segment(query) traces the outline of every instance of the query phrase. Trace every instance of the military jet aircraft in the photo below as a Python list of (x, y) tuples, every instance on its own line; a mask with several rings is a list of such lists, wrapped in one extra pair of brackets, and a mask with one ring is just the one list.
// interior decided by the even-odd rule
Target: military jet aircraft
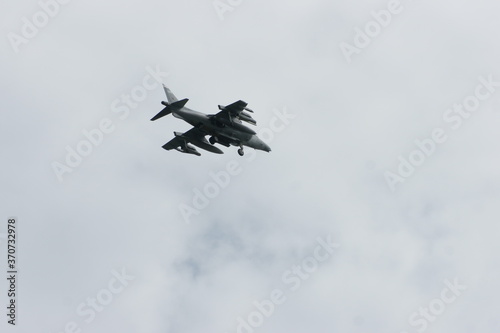
[[(256, 122), (247, 111), (253, 113), (253, 111), (247, 107), (247, 103), (240, 100), (227, 106), (218, 105), (220, 113), (208, 115), (185, 107), (188, 99), (178, 100), (168, 87), (163, 85), (168, 101), (163, 101), (160, 103), (166, 107), (150, 120), (153, 121), (170, 114), (185, 121), (195, 127), (184, 133), (174, 132), (175, 137), (162, 147), (167, 150), (175, 149), (183, 153), (202, 155), (190, 143), (202, 149), (219, 154), (224, 152), (214, 145), (218, 143), (227, 147), (232, 145), (240, 147), (237, 152), (240, 156), (244, 155), (243, 145), (259, 150), (270, 152), (270, 147), (259, 138), (257, 137), (256, 132), (242, 124), (243, 121), (256, 126)], [(207, 135), (210, 135), (209, 141), (205, 140)]]

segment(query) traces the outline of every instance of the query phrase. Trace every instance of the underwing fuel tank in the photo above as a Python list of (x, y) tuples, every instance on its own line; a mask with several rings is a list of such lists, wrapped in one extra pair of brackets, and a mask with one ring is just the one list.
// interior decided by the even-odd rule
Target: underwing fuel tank
[(248, 134), (255, 135), (256, 133), (256, 132), (249, 128), (245, 126), (240, 123), (234, 121), (230, 121), (226, 119), (222, 119), (219, 121), (226, 125), (234, 128), (237, 130), (244, 132)]

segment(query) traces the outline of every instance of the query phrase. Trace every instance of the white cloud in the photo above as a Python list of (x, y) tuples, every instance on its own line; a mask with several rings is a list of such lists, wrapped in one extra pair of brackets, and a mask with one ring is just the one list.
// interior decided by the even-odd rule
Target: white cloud
[[(325, 262), (257, 331), (415, 332), (407, 317), (440, 295), (444, 280), (458, 277), (469, 289), (428, 327), (428, 331), (497, 332), (498, 242), (499, 161), (497, 151), (499, 114), (497, 98), (487, 102), (458, 130), (393, 194), (387, 187), (383, 173), (396, 165), (397, 156), (414, 150), (414, 140), (429, 136), (433, 128), (442, 126), (443, 111), (473, 92), (478, 76), (500, 76), (497, 57), (498, 4), (491, 0), (473, 2), (405, 2), (406, 9), (348, 65), (337, 45), (352, 38), (353, 28), (369, 21), (371, 11), (387, 7), (387, 1), (363, 2), (245, 1), (221, 22), (210, 1), (82, 2), (73, 0), (16, 54), (5, 37), (0, 43), (5, 51), (0, 55), (2, 120), (0, 126), (3, 157), (0, 167), (0, 217), (18, 216), (20, 261), (19, 328), (13, 328), (0, 320), (0, 330), (62, 332), (67, 321), (77, 320), (76, 307), (108, 284), (111, 270), (126, 267), (137, 279), (83, 330), (108, 333), (111, 328), (124, 332), (235, 331), (238, 317), (251, 313), (254, 301), (263, 299), (280, 286), (282, 272), (309, 255), (318, 236), (331, 235), (341, 246), (331, 261)], [(213, 114), (219, 105), (243, 99), (254, 109), (259, 129), (269, 123), (275, 109), (286, 108), (298, 117), (271, 143), (272, 153), (257, 152), (258, 159), (243, 165), (243, 170), (190, 225), (184, 223), (177, 205), (191, 199), (193, 188), (200, 188), (210, 180), (209, 172), (219, 171), (237, 157), (234, 147), (217, 156), (206, 152), (199, 158), (161, 149), (175, 130), (187, 130), (190, 126), (170, 116), (153, 123), (148, 120), (161, 109), (162, 89), (153, 90), (123, 121), (110, 111), (111, 102), (142, 82), (146, 67), (158, 65), (169, 74), (166, 82), (179, 98), (190, 98), (188, 107)], [(82, 130), (97, 126), (105, 116), (116, 120), (116, 129), (60, 184), (51, 168), (51, 161), (64, 159), (66, 145), (75, 146), (82, 138)], [(31, 16), (39, 7), (37, 2), (2, 6), (2, 34), (21, 30), (22, 16)], [(0, 304), (5, 300), (6, 281), (0, 283)]]

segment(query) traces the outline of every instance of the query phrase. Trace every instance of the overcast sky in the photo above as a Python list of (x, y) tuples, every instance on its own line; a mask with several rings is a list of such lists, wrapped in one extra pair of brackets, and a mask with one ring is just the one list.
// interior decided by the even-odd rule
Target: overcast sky
[[(211, 333), (302, 332), (499, 332), (499, 313), (500, 160), (498, 152), (500, 118), (499, 3), (493, 0), (275, 1), (80, 1), (58, 2), (29, 0), (21, 3), (4, 1), (0, 6), (1, 30), (1, 74), (0, 252), (2, 274), (0, 295), (2, 332), (207, 332)], [(191, 126), (171, 116), (150, 122), (166, 98), (158, 81), (167, 84), (178, 98), (189, 98), (188, 108), (215, 114), (218, 106), (244, 99), (254, 111), (258, 130), (273, 150), (268, 153), (247, 148), (245, 157), (238, 156), (236, 147), (224, 148), (224, 156), (202, 151), (201, 157), (160, 149), (178, 131), (187, 131)], [(18, 217), (18, 290), (16, 327), (7, 324), (6, 238), (8, 216)]]

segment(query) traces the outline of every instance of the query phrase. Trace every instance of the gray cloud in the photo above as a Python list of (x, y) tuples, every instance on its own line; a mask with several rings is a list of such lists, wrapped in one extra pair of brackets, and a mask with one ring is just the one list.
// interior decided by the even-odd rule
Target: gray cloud
[[(422, 326), (409, 324), (409, 316), (439, 297), (446, 280), (459, 279), (468, 288), (429, 325), (427, 331), (498, 332), (495, 297), (498, 289), (498, 208), (499, 160), (496, 154), (498, 137), (498, 93), (484, 103), (454, 132), (443, 119), (443, 112), (474, 92), (479, 76), (500, 78), (497, 58), (498, 4), (489, 0), (474, 2), (401, 2), (405, 9), (348, 64), (338, 45), (354, 40), (354, 27), (362, 27), (371, 19), (370, 12), (387, 8), (388, 2), (315, 2), (242, 2), (220, 20), (211, 1), (133, 2), (71, 2), (61, 7), (59, 13), (15, 54), (7, 37), (9, 32), (21, 34), (23, 15), (30, 19), (40, 8), (37, 2), (4, 5), (0, 61), (2, 121), (0, 127), (3, 158), (0, 168), (2, 229), (8, 216), (19, 217), (19, 325), (13, 329), (3, 318), (0, 325), (6, 332), (63, 332), (67, 323), (74, 321), (83, 332), (189, 331), (236, 332), (239, 318), (247, 318), (255, 309), (254, 302), (268, 299), (275, 288), (286, 290), (286, 299), (256, 331), (319, 332), (415, 332)], [(165, 81), (178, 97), (190, 98), (189, 107), (214, 114), (218, 105), (244, 99), (254, 109), (259, 129), (266, 126), (276, 111), (285, 108), (297, 117), (273, 139), (271, 154), (258, 152), (253, 162), (237, 156), (235, 149), (225, 149), (224, 156), (204, 154), (199, 158), (161, 150), (175, 130), (187, 130), (190, 126), (170, 117), (153, 123), (148, 120), (160, 110), (164, 92), (159, 87), (148, 92), (148, 96), (123, 119), (112, 111), (112, 102), (142, 83), (148, 65), (169, 73)], [(407, 156), (415, 147), (414, 140), (429, 137), (435, 127), (445, 127), (449, 138), (392, 193), (384, 178), (385, 171), (398, 169), (398, 155)], [(115, 129), (60, 183), (50, 166), (53, 161), (65, 162), (66, 146), (74, 147), (85, 138), (81, 131), (96, 128), (104, 117), (112, 120)], [(191, 201), (195, 187), (200, 189), (231, 160), (239, 161), (242, 171), (187, 225), (178, 206)], [(330, 236), (342, 246), (292, 293), (282, 279), (283, 273), (312, 254), (318, 237)], [(124, 268), (136, 278), (88, 323), (76, 312), (79, 305), (108, 287), (113, 271)], [(6, 301), (4, 280), (0, 300)]]

